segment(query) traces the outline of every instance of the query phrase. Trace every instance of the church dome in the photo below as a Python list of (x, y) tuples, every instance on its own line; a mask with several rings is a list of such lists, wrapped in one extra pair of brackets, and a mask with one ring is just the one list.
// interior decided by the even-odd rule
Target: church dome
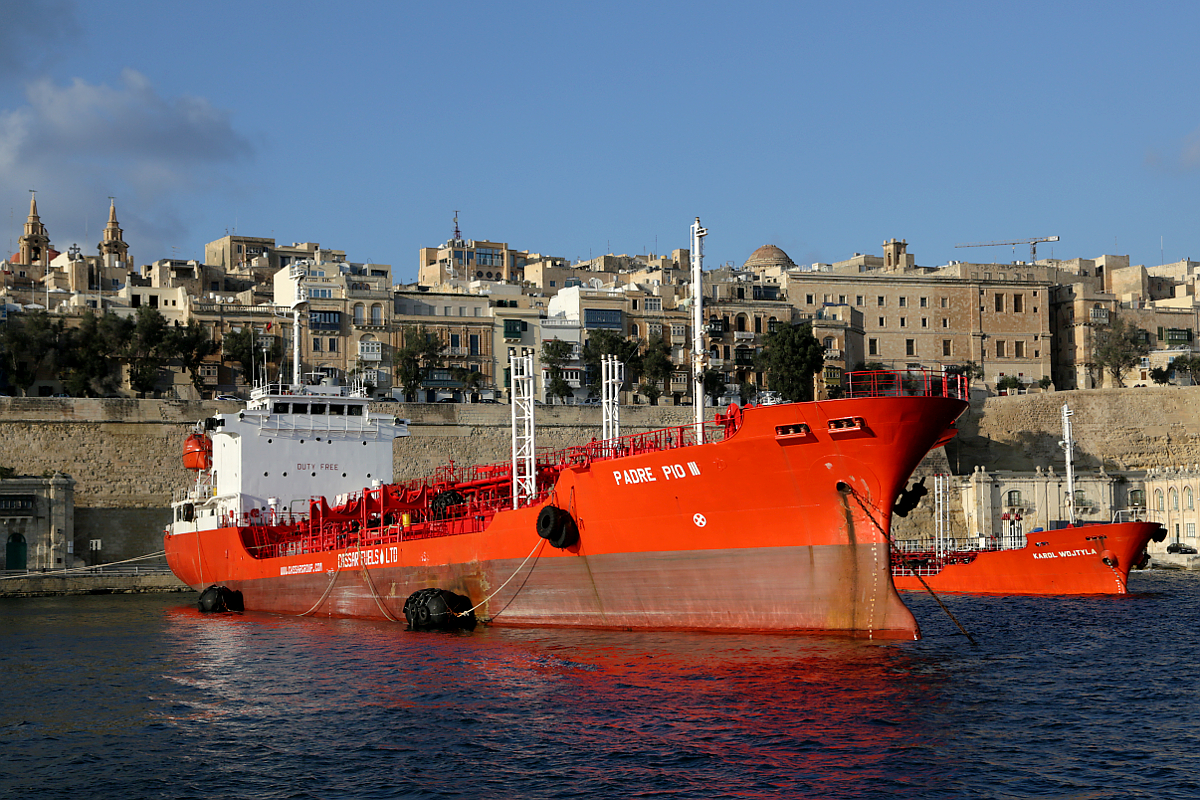
[(768, 244), (758, 248), (752, 253), (743, 266), (746, 270), (760, 270), (772, 267), (781, 267), (785, 269), (795, 268), (795, 264), (783, 250), (777, 246)]

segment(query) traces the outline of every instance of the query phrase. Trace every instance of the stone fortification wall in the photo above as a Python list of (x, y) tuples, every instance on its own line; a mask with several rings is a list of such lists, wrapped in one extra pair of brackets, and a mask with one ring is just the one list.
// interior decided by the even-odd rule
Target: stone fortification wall
[[(173, 491), (188, 484), (190, 474), (181, 466), (182, 442), (196, 421), (217, 413), (237, 411), (239, 404), (230, 402), (75, 399), (13, 399), (0, 400), (0, 466), (11, 466), (20, 474), (38, 475), (57, 470), (76, 478), (76, 507), (144, 508), (168, 506)], [(504, 461), (511, 457), (510, 406), (477, 404), (376, 404), (372, 409), (411, 419), (410, 437), (395, 440), (394, 463), (396, 480), (419, 477), (452, 460), (464, 464)], [(537, 409), (538, 447), (557, 448), (580, 444), (600, 435), (603, 414), (599, 407), (548, 406)], [(691, 423), (692, 409), (685, 407), (622, 407), (622, 433), (633, 433)]]
[[(220, 412), (235, 412), (241, 405), (234, 402), (110, 399), (0, 398), (0, 465), (14, 468), (18, 474), (37, 475), (59, 471), (75, 477), (75, 553), (86, 558), (88, 540), (103, 539), (103, 562), (118, 560), (161, 549), (161, 531), (169, 521), (172, 492), (187, 485), (193, 476), (181, 466), (183, 441), (196, 421)], [(396, 480), (420, 477), (449, 462), (472, 464), (508, 461), (511, 447), (510, 406), (479, 404), (388, 404), (377, 404), (371, 409), (411, 419), (410, 436), (394, 443), (394, 471)], [(601, 434), (601, 408), (545, 406), (537, 409), (538, 447), (558, 448), (581, 444)], [(691, 407), (622, 407), (622, 432), (628, 434), (691, 423)]]
[(949, 463), (957, 474), (971, 473), (976, 465), (989, 469), (1028, 470), (1065, 465), (1065, 456), (1059, 444), (1062, 438), (1061, 407), (1067, 403), (1074, 414), (1071, 418), (1076, 447), (1075, 462), (1076, 469), (1140, 470), (1155, 467), (1200, 463), (1200, 386), (1192, 387), (1145, 387), (1115, 390), (1084, 390), (988, 398), (981, 408), (975, 405), (960, 422), (960, 437), (946, 449)]

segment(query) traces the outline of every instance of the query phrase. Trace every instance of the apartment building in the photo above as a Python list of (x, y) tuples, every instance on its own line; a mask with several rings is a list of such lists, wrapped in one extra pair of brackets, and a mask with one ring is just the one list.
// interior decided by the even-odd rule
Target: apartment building
[(496, 381), (495, 348), (491, 307), (495, 301), (486, 296), (461, 292), (431, 292), (415, 286), (394, 292), (394, 317), (393, 346), (398, 350), (408, 344), (406, 337), (410, 330), (422, 328), (438, 337), (444, 345), (444, 364), (432, 374), (423, 386), (426, 396), (420, 399), (434, 401), (444, 398), (463, 399), (469, 383), (460, 378), (458, 370), (479, 374), (478, 384), (471, 393), (486, 397), (493, 397)]

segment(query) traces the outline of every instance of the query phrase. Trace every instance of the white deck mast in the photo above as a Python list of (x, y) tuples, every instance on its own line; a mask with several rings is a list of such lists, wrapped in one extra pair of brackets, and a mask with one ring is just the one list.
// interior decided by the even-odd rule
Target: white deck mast
[(520, 508), (522, 504), (533, 500), (536, 494), (533, 355), (518, 356), (514, 353), (510, 358), (511, 412), (512, 422), (512, 487), (513, 509)]
[(624, 364), (618, 361), (615, 355), (608, 354), (601, 357), (602, 377), (601, 381), (603, 420), (603, 429), (602, 436), (605, 441), (620, 437), (620, 409), (619, 405), (620, 393), (624, 380)]
[(292, 386), (302, 386), (302, 376), (300, 338), (300, 307), (308, 301), (308, 294), (302, 282), (307, 273), (305, 267), (292, 267), (291, 276), (296, 279), (295, 290), (295, 296), (291, 305), (293, 314), (293, 369)]
[(1063, 439), (1060, 444), (1064, 447), (1066, 462), (1069, 522), (1073, 526), (1076, 520), (1075, 497), (1073, 462), (1073, 444), (1070, 418), (1073, 414), (1068, 405), (1064, 403), (1062, 410)]
[(707, 230), (701, 226), (700, 220), (697, 216), (691, 228), (691, 288), (693, 333), (692, 342), (692, 359), (694, 386), (693, 397), (696, 439), (697, 443), (704, 442), (704, 408), (703, 375), (707, 359), (702, 332), (703, 320), (702, 306), (703, 288), (702, 284), (703, 258), (703, 239), (707, 234)]

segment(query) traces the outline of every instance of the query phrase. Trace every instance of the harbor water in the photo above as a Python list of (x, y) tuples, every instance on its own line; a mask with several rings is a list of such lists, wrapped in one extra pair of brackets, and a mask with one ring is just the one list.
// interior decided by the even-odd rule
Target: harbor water
[(819, 636), (691, 634), (488, 628), (456, 634), (407, 632), (401, 624), (246, 614), (200, 615), (188, 594), (0, 599), (0, 798), (745, 798), (1044, 797), (1084, 799), (1200, 797), (1200, 727), (1191, 672), (1200, 661), (1200, 575), (1147, 571), (1130, 577), (1131, 595), (1095, 598), (944, 597), (947, 606), (978, 643), (970, 644), (929, 595), (905, 595), (926, 634), (921, 641), (877, 642)]

